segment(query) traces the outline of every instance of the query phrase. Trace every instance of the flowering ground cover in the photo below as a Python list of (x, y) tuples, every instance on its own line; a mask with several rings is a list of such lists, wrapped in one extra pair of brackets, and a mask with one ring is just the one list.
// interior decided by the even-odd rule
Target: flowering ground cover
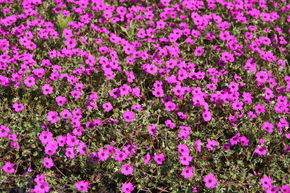
[(283, 0), (120, 0), (0, 0), (0, 173), (0, 192), (62, 193), (71, 192), (146, 192), (150, 193), (161, 192), (184, 193), (199, 192), (244, 192), (290, 193), (289, 127), (290, 55), (290, 4)]

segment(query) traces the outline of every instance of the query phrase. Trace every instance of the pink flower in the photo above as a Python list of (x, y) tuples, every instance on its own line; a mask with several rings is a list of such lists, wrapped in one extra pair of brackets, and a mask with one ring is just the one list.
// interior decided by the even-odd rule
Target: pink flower
[(53, 140), (53, 134), (50, 132), (46, 131), (42, 131), (42, 132), (39, 136), (39, 140), (40, 140), (42, 144), (47, 144), (49, 142)]
[(64, 109), (61, 113), (61, 117), (64, 119), (70, 119), (72, 115), (70, 111), (68, 109)]
[(27, 76), (25, 80), (24, 79), (24, 83), (27, 87), (31, 87), (35, 86), (35, 78), (31, 76)]
[(58, 106), (62, 106), (66, 103), (67, 99), (66, 98), (61, 96), (57, 96), (56, 99), (56, 103), (57, 101)]
[(268, 154), (267, 153), (266, 146), (259, 146), (255, 148), (254, 152), (261, 156)]
[(126, 165), (122, 165), (121, 170), (122, 174), (126, 175), (127, 176), (133, 173), (133, 167), (131, 165), (125, 164)]
[(180, 160), (182, 165), (184, 165), (188, 166), (192, 160), (192, 157), (189, 155), (182, 154), (182, 156), (181, 154), (179, 158)]
[(109, 153), (107, 149), (100, 148), (98, 152), (98, 156), (101, 161), (106, 161), (109, 157)]
[(47, 95), (52, 94), (53, 90), (53, 86), (52, 88), (49, 84), (46, 84), (42, 86), (42, 91), (44, 95)]
[(215, 188), (217, 184), (217, 181), (213, 174), (209, 174), (203, 178), (204, 183), (205, 181), (205, 186), (208, 188)]
[(10, 162), (6, 162), (2, 167), (3, 171), (7, 173), (14, 173), (15, 169), (14, 168), (14, 164)]
[(125, 121), (126, 122), (133, 122), (135, 117), (135, 114), (131, 111), (126, 111), (123, 113), (123, 117)]
[(259, 103), (259, 105), (258, 103), (255, 107), (255, 111), (257, 115), (258, 113), (258, 115), (265, 112), (265, 106), (263, 106), (263, 105)]
[(243, 102), (239, 101), (236, 101), (232, 103), (232, 109), (235, 110), (242, 110), (243, 108)]
[(148, 164), (150, 162), (151, 156), (150, 158), (150, 154), (148, 151), (144, 157), (144, 164)]
[[(289, 193), (290, 191), (290, 186), (286, 184), (282, 185), (281, 189), (282, 193)], [(290, 22), (290, 18), (289, 16), (289, 20)]]
[(79, 142), (78, 138), (74, 136), (69, 133), (68, 133), (66, 137), (66, 143), (68, 146), (73, 147), (79, 144)]
[(200, 46), (199, 46), (195, 49), (194, 54), (194, 55), (198, 56), (202, 56), (202, 55), (204, 51), (204, 49)]
[(260, 83), (265, 83), (266, 82), (268, 78), (268, 73), (267, 75), (266, 71), (260, 71), (256, 73), (256, 81)]
[(156, 129), (156, 124), (155, 124), (148, 126), (148, 133), (153, 136), (156, 136), (157, 128)]
[(202, 114), (202, 116), (204, 120), (204, 121), (209, 122), (210, 121), (212, 117), (211, 116), (211, 112), (209, 111), (204, 111)]
[(41, 192), (42, 193), (49, 192), (50, 188), (48, 183), (44, 181), (38, 183), (37, 184), (34, 189), (36, 192)]
[(43, 163), (43, 164), (46, 168), (50, 168), (54, 166), (54, 163), (52, 159), (47, 157), (45, 157)]
[(152, 92), (152, 94), (156, 97), (163, 97), (164, 95), (163, 89), (161, 88), (155, 88)]
[(262, 176), (264, 177), (260, 179), (260, 182), (262, 186), (262, 188), (267, 189), (271, 187), (272, 183), (272, 179), (271, 178), (267, 176)]
[(113, 107), (110, 102), (108, 102), (102, 105), (102, 106), (105, 110), (107, 112), (111, 111), (113, 108)]
[(45, 182), (45, 175), (43, 174), (37, 174), (35, 180), (34, 178), (34, 182), (38, 184), (42, 182)]
[(243, 136), (239, 138), (239, 142), (244, 146), (248, 146), (249, 144), (249, 140), (244, 136)]
[(65, 153), (65, 155), (69, 158), (73, 159), (75, 156), (74, 148), (72, 147), (67, 147)]
[(123, 84), (119, 89), (121, 95), (125, 96), (129, 94), (129, 92), (133, 91), (132, 90), (132, 89), (129, 85), (125, 84)]
[(216, 150), (214, 149), (218, 149), (217, 142), (218, 141), (208, 139), (207, 142), (206, 147), (211, 151)]
[(141, 111), (143, 110), (142, 106), (139, 104), (135, 104), (137, 105), (132, 105), (131, 108), (132, 110)]
[(175, 103), (174, 103), (170, 101), (165, 103), (165, 107), (167, 111), (172, 111), (176, 110), (176, 106)]
[(59, 121), (58, 112), (54, 111), (51, 111), (47, 114), (47, 118), (46, 116), (47, 121), (48, 121), (52, 124), (53, 124)]
[(171, 129), (173, 129), (175, 126), (174, 122), (173, 122), (170, 120), (166, 120), (165, 122), (165, 126)]
[(58, 146), (63, 147), (64, 147), (64, 146), (66, 143), (66, 136), (58, 136), (57, 139)]
[(157, 164), (161, 165), (165, 159), (164, 154), (160, 153), (162, 154), (154, 154), (154, 159)]
[(188, 155), (190, 151), (189, 150), (188, 146), (185, 144), (179, 144), (178, 147), (178, 152), (182, 155)]
[(122, 187), (122, 191), (125, 193), (131, 193), (134, 189), (134, 187), (132, 183), (131, 182), (127, 182), (123, 184)]
[(53, 141), (50, 141), (47, 145), (46, 143), (45, 149), (45, 153), (50, 156), (54, 155), (56, 152), (58, 148), (58, 146), (57, 142)]
[(127, 154), (126, 154), (120, 150), (116, 150), (114, 159), (120, 163), (123, 161), (127, 158)]
[(12, 103), (14, 104), (12, 105), (15, 111), (18, 112), (22, 111), (24, 109), (24, 105), (18, 102), (14, 102), (16, 103)]
[(78, 151), (80, 155), (85, 155), (88, 149), (88, 147), (84, 144), (86, 143), (80, 142), (76, 149), (78, 150), (76, 151)]
[(115, 149), (113, 145), (107, 145), (106, 148), (109, 154), (114, 154), (115, 153)]
[(186, 179), (193, 177), (193, 175), (194, 169), (191, 167), (187, 166), (183, 169), (182, 174), (182, 176)]
[(74, 90), (69, 93), (76, 99), (79, 99), (81, 97), (82, 93), (82, 92), (78, 90)]
[(92, 152), (90, 155), (90, 162), (93, 162), (91, 163), (96, 164), (100, 161), (96, 152)]
[(83, 181), (80, 181), (76, 183), (75, 184), (76, 189), (79, 191), (88, 191), (89, 185), (89, 183), (85, 181), (81, 180)]
[(268, 122), (264, 122), (263, 126), (260, 128), (270, 133), (273, 133), (274, 129), (273, 131), (274, 125)]

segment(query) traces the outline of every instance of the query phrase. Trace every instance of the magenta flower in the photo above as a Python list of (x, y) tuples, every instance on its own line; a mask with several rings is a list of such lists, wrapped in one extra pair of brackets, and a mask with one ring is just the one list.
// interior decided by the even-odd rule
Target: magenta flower
[(79, 99), (81, 97), (82, 93), (82, 92), (78, 90), (74, 90), (69, 93), (76, 99)]
[(46, 144), (45, 149), (45, 153), (50, 156), (54, 155), (56, 152), (58, 148), (58, 146), (57, 142), (53, 141), (50, 141), (50, 142)]
[(204, 183), (205, 181), (205, 186), (208, 188), (215, 188), (217, 184), (217, 181), (213, 174), (209, 174), (203, 178)]
[(194, 172), (193, 174), (194, 170), (192, 167), (187, 166), (183, 169), (182, 174), (182, 176), (186, 179), (193, 177), (193, 176)]
[[(290, 186), (286, 184), (282, 185), (281, 189), (282, 193), (289, 193), (290, 191)], [(290, 18), (289, 16), (289, 20), (290, 22)]]
[(273, 131), (274, 125), (268, 122), (264, 122), (264, 123), (261, 128), (262, 129), (270, 133), (273, 133), (274, 129)]
[(65, 153), (65, 155), (69, 158), (73, 159), (75, 156), (75, 152), (73, 147), (67, 147)]
[(54, 163), (52, 159), (47, 157), (45, 157), (43, 161), (43, 165), (47, 168), (50, 168), (54, 166)]
[(39, 184), (41, 182), (45, 182), (45, 178), (46, 178), (44, 174), (37, 174), (35, 179), (34, 180), (35, 183)]
[(49, 142), (53, 140), (53, 134), (50, 132), (46, 131), (42, 131), (42, 132), (39, 136), (39, 140), (40, 140), (42, 144), (47, 144)]
[(15, 169), (14, 168), (14, 164), (10, 162), (6, 162), (2, 167), (3, 171), (7, 173), (14, 173)]
[(105, 109), (106, 113), (107, 112), (111, 111), (113, 108), (112, 104), (109, 102), (106, 103), (101, 106)]
[(57, 138), (57, 142), (58, 146), (63, 147), (64, 147), (64, 146), (66, 143), (66, 136), (58, 136)]
[(126, 165), (122, 165), (121, 170), (122, 174), (126, 175), (127, 176), (133, 173), (133, 167), (131, 165), (125, 164)]
[(264, 71), (259, 71), (261, 72), (257, 72), (256, 75), (256, 81), (260, 83), (265, 83), (266, 82), (268, 78), (268, 74)]
[(100, 160), (99, 161), (98, 154), (96, 152), (92, 152), (90, 155), (90, 162), (94, 163), (92, 164), (97, 164)]
[(212, 140), (208, 139), (207, 142), (206, 147), (211, 151), (216, 150), (214, 149), (218, 149), (217, 141), (216, 140)]
[(178, 152), (182, 155), (188, 155), (190, 151), (189, 150), (188, 146), (185, 144), (179, 144), (178, 147)]
[(127, 154), (126, 154), (120, 150), (116, 150), (115, 152), (115, 156), (114, 159), (120, 163), (126, 159), (127, 158)]
[(194, 55), (198, 56), (202, 56), (202, 55), (204, 51), (204, 49), (200, 46), (199, 46), (195, 49), (194, 54)]
[(62, 106), (66, 103), (67, 99), (66, 98), (61, 96), (57, 96), (56, 99), (56, 103), (57, 101), (58, 106)]
[(27, 76), (25, 80), (24, 79), (24, 83), (27, 87), (31, 87), (35, 86), (35, 78), (31, 76)]
[(232, 109), (235, 110), (240, 110), (240, 112), (243, 108), (243, 102), (239, 101), (236, 101), (232, 103)]
[(175, 103), (174, 103), (170, 101), (168, 102), (167, 102), (164, 104), (167, 111), (172, 111), (176, 110), (176, 106)]
[(79, 141), (77, 137), (72, 135), (69, 133), (68, 133), (66, 137), (66, 144), (71, 147), (73, 147), (79, 144)]
[(133, 122), (135, 117), (135, 114), (131, 111), (126, 111), (123, 113), (123, 117), (125, 121), (126, 122)]
[(105, 161), (109, 158), (109, 154), (108, 150), (103, 148), (99, 148), (98, 155), (98, 156), (101, 161)]
[(41, 192), (46, 193), (44, 192), (49, 192), (50, 188), (48, 183), (44, 181), (42, 181), (38, 183), (37, 184), (34, 188), (35, 191), (37, 192)]
[(164, 95), (163, 89), (161, 88), (155, 88), (152, 92), (152, 94), (156, 97), (163, 97)]
[(85, 191), (83, 192), (88, 191), (89, 185), (89, 183), (85, 181), (81, 180), (83, 181), (80, 181), (76, 183), (75, 184), (76, 189), (79, 191)]
[(115, 152), (115, 147), (112, 145), (107, 145), (106, 148), (109, 154), (114, 154)]
[(175, 127), (175, 123), (170, 120), (166, 120), (165, 122), (165, 126), (171, 129), (173, 129)]
[(188, 166), (192, 160), (192, 157), (189, 155), (182, 154), (182, 156), (181, 154), (179, 158), (180, 160), (182, 165), (184, 165)]
[(209, 111), (204, 111), (202, 114), (202, 116), (204, 120), (204, 121), (208, 122), (212, 119), (211, 114), (211, 112)]
[(266, 146), (259, 146), (255, 148), (254, 152), (261, 156), (268, 154), (267, 153), (267, 151)]
[(154, 154), (154, 159), (157, 164), (161, 165), (165, 159), (165, 158), (164, 154), (160, 153), (162, 154)]
[(148, 133), (153, 136), (156, 136), (157, 131), (156, 124), (154, 124), (149, 126), (148, 127)]
[(84, 144), (86, 143), (80, 142), (77, 147), (78, 148), (76, 148), (80, 155), (85, 155), (88, 149), (88, 147)]
[(47, 114), (47, 118), (46, 116), (47, 121), (48, 121), (52, 124), (53, 124), (59, 121), (58, 112), (54, 111), (51, 111)]
[(243, 136), (239, 138), (239, 141), (242, 145), (247, 147), (249, 144), (249, 139), (248, 139), (244, 136)]
[(264, 177), (260, 179), (260, 182), (262, 186), (262, 188), (267, 189), (271, 187), (272, 183), (272, 179), (271, 178), (267, 176), (262, 176)]
[(125, 193), (131, 193), (134, 189), (134, 187), (132, 183), (131, 182), (127, 182), (123, 184), (122, 187), (122, 191)]
[(24, 105), (18, 102), (14, 102), (16, 103), (12, 103), (14, 104), (12, 105), (15, 111), (18, 112), (22, 111), (24, 109)]
[(42, 86), (42, 91), (44, 95), (47, 95), (52, 94), (53, 90), (53, 87), (48, 84), (46, 84)]
[(70, 111), (68, 109), (64, 109), (61, 113), (61, 117), (64, 119), (70, 119), (72, 115)]
[(261, 104), (257, 104), (255, 107), (255, 111), (257, 115), (258, 113), (258, 115), (265, 112), (265, 106), (264, 106)]
[(148, 164), (150, 162), (151, 158), (150, 154), (148, 151), (144, 157), (144, 164)]

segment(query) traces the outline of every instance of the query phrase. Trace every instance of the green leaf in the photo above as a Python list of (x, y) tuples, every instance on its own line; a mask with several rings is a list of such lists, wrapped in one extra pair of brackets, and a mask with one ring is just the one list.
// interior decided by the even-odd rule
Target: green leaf
[(128, 33), (125, 27), (121, 26), (120, 26), (122, 31), (126, 33), (127, 34)]
[(72, 18), (70, 16), (64, 17), (63, 14), (60, 14), (58, 17), (58, 21), (61, 31), (66, 28), (67, 28), (68, 24), (68, 22), (72, 21)]

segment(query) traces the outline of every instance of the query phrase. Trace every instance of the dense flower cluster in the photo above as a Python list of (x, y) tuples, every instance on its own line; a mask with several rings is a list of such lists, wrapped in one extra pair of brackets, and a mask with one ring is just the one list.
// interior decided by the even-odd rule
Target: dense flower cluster
[(204, 192), (211, 189), (217, 192), (290, 192), (289, 165), (289, 104), (290, 78), (289, 74), (290, 6), (285, 0), (231, 0), (160, 0), (156, 1), (140, 0), (55, 0), (51, 1), (35, 0), (0, 0), (0, 106), (1, 187), (21, 186), (33, 193), (81, 191), (79, 192), (105, 192), (111, 189), (128, 193), (135, 191), (159, 192)]

